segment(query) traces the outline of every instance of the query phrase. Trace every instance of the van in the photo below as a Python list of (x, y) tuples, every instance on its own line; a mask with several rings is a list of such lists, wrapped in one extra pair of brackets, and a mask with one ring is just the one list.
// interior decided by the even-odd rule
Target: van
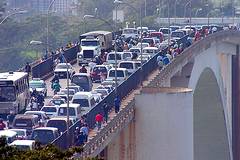
[[(53, 127), (58, 128), (59, 132), (62, 133), (67, 130), (67, 117), (56, 117), (52, 118), (47, 122), (46, 127)], [(74, 121), (72, 118), (69, 118), (69, 127), (73, 125)]]
[(33, 129), (38, 127), (40, 126), (38, 120), (38, 116), (36, 115), (27, 115), (20, 114), (16, 115), (13, 121), (12, 128), (21, 129), (26, 129), (27, 131), (27, 135), (30, 135)]
[(94, 107), (95, 107), (96, 103), (93, 95), (91, 92), (78, 92), (73, 96), (72, 103), (75, 104), (80, 104), (81, 108), (82, 114), (85, 114), (86, 113)]
[(146, 53), (150, 55), (152, 56), (150, 57), (152, 57), (159, 52), (159, 49), (156, 47), (145, 47), (143, 50), (143, 54), (147, 54)]
[[(74, 119), (74, 122), (81, 118), (81, 109), (80, 104), (71, 104), (73, 103), (69, 104), (69, 117)], [(68, 108), (67, 104), (61, 104), (59, 107), (58, 112), (58, 116), (67, 116), (67, 106)]]
[[(110, 64), (115, 65), (115, 52), (111, 52), (107, 54), (106, 60), (107, 64)], [(124, 60), (123, 53), (124, 52), (116, 52), (116, 54), (117, 64), (123, 60)]]
[(51, 127), (42, 127), (34, 129), (31, 136), (31, 140), (34, 140), (39, 142), (43, 145), (49, 144), (55, 140), (56, 138), (60, 136), (60, 134), (57, 128)]
[(71, 79), (71, 83), (73, 83), (79, 86), (84, 89), (84, 91), (88, 92), (91, 91), (93, 86), (92, 81), (90, 75), (89, 75), (86, 73), (77, 73), (73, 75)]
[(14, 141), (9, 145), (15, 147), (18, 149), (22, 151), (31, 150), (35, 149), (35, 141), (33, 140), (16, 140)]
[[(128, 78), (128, 72), (126, 68), (117, 68), (117, 80), (118, 84), (122, 83), (124, 81)], [(110, 81), (115, 81), (115, 69), (113, 68), (114, 69), (110, 69), (108, 73), (107, 79), (105, 80)]]
[(129, 75), (133, 73), (139, 68), (141, 67), (141, 62), (137, 61), (123, 61), (119, 63), (118, 67), (121, 68), (126, 68), (128, 72)]
[(0, 137), (5, 137), (6, 139), (7, 144), (9, 144), (16, 140), (17, 138), (17, 133), (15, 131), (7, 130), (4, 130), (0, 131)]

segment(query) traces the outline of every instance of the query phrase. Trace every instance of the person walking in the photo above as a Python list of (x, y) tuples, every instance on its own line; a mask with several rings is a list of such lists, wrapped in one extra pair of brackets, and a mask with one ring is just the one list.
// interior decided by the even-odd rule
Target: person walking
[(4, 130), (6, 127), (5, 123), (4, 123), (2, 118), (0, 118), (0, 130)]
[(53, 82), (53, 87), (54, 95), (58, 93), (56, 92), (59, 92), (61, 87), (58, 81), (56, 79), (54, 83)]
[(88, 137), (89, 131), (87, 124), (83, 124), (83, 125), (80, 129), (80, 133), (82, 130), (84, 137), (85, 137), (84, 142), (87, 142), (88, 141)]
[(118, 113), (120, 109), (120, 100), (119, 96), (116, 96), (114, 100), (115, 112), (116, 113)]
[(27, 62), (25, 66), (25, 72), (29, 73), (28, 74), (29, 77), (31, 73), (31, 67), (29, 63)]
[(108, 114), (109, 108), (107, 103), (105, 101), (103, 104), (104, 118), (104, 119), (107, 124), (108, 120)]
[(98, 132), (101, 128), (101, 127), (103, 120), (103, 116), (99, 113), (98, 113), (95, 118), (96, 123), (97, 127)]

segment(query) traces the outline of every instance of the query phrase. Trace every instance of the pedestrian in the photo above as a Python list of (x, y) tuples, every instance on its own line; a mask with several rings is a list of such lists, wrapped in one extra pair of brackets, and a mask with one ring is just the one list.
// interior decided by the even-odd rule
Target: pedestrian
[(98, 132), (101, 128), (101, 127), (103, 120), (103, 116), (99, 113), (98, 113), (95, 118), (96, 123), (97, 127)]
[(5, 123), (4, 123), (2, 118), (0, 118), (0, 130), (4, 130), (6, 127)]
[(120, 109), (120, 100), (119, 96), (116, 96), (114, 100), (115, 112), (116, 113), (118, 113)]
[(80, 68), (79, 73), (87, 73), (87, 70), (84, 64), (81, 69)]
[(79, 146), (79, 136), (80, 132), (79, 127), (76, 127), (74, 133), (74, 144), (77, 146)]
[(88, 141), (88, 137), (89, 131), (87, 124), (83, 124), (83, 125), (80, 129), (80, 133), (82, 130), (84, 137), (84, 142), (87, 142)]
[(85, 138), (84, 134), (81, 130), (80, 133), (78, 137), (78, 145), (80, 146), (84, 145), (85, 139)]
[(27, 62), (25, 66), (25, 72), (29, 73), (27, 74), (30, 75), (31, 71), (31, 67), (29, 63)]
[(107, 103), (105, 101), (103, 104), (104, 118), (104, 119), (107, 124), (108, 120), (108, 114), (109, 108)]
[(55, 81), (52, 86), (53, 86), (54, 95), (58, 93), (56, 92), (59, 92), (61, 88), (61, 87), (58, 81), (56, 79)]

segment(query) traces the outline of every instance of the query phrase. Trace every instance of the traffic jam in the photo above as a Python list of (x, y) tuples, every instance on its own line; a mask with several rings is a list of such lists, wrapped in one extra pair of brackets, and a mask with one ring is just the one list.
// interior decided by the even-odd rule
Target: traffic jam
[[(9, 145), (13, 145), (21, 149), (33, 149), (36, 141), (44, 145), (51, 143), (71, 126), (79, 120), (83, 119), (84, 115), (86, 114), (114, 90), (116, 86), (122, 83), (145, 63), (162, 50), (168, 47), (168, 52), (164, 55), (159, 55), (156, 61), (160, 69), (169, 63), (183, 51), (187, 47), (211, 33), (230, 28), (216, 25), (188, 25), (186, 26), (171, 26), (167, 28), (161, 28), (158, 30), (152, 30), (147, 27), (129, 28), (124, 28), (121, 35), (114, 36), (112, 32), (104, 31), (94, 31), (83, 34), (79, 36), (80, 51), (77, 55), (77, 63), (73, 65), (64, 61), (64, 55), (59, 54), (59, 60), (54, 69), (54, 76), (49, 79), (50, 85), (45, 80), (38, 78), (33, 78), (29, 79), (29, 74), (25, 72), (14, 72), (0, 73), (0, 114), (7, 115), (0, 120), (0, 137), (5, 136)], [(179, 44), (175, 42), (182, 38), (187, 35), (188, 45)], [(68, 121), (67, 115), (69, 115), (69, 126)]]

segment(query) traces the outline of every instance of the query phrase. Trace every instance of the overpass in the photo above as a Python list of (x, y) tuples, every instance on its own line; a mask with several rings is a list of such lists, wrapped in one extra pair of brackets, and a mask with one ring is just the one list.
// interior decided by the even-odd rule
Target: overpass
[[(209, 36), (187, 48), (184, 52), (159, 72), (158, 70), (153, 70), (152, 74), (143, 82), (143, 87), (139, 86), (128, 94), (123, 100), (120, 113), (116, 115), (111, 114), (111, 121), (99, 132), (95, 132), (84, 148), (83, 157), (94, 157), (104, 150), (106, 159), (138, 159), (198, 159), (220, 159), (224, 160), (231, 159), (239, 159), (239, 57), (240, 32), (234, 31), (222, 31)], [(163, 106), (173, 106), (186, 106), (184, 112), (176, 114), (175, 111)], [(157, 117), (156, 113), (162, 116), (166, 114), (173, 118), (167, 120)], [(158, 122), (160, 118), (164, 122), (159, 122), (159, 127), (151, 127), (151, 123), (155, 121)], [(177, 124), (180, 128), (173, 129), (168, 127), (167, 124)], [(174, 136), (178, 139), (184, 139), (184, 141), (180, 141), (169, 142)], [(172, 122), (174, 117), (184, 120), (181, 122)], [(173, 102), (166, 101), (167, 98), (176, 100)], [(162, 107), (166, 110), (163, 115), (161, 112)], [(146, 112), (150, 112), (151, 116), (147, 116)], [(144, 131), (149, 131), (150, 137)], [(172, 93), (179, 96), (172, 97)], [(161, 108), (156, 109), (156, 105)], [(160, 134), (168, 134), (168, 136)]]
[[(209, 36), (187, 48), (181, 55), (176, 58), (168, 65), (160, 71), (156, 70), (157, 66), (156, 61), (156, 56), (143, 65), (143, 70), (138, 70), (126, 81), (117, 87), (122, 99), (121, 111), (117, 115), (111, 112), (110, 117), (111, 120), (99, 133), (92, 129), (89, 141), (85, 145), (82, 157), (95, 157), (104, 151), (104, 156), (109, 159), (146, 159), (145, 155), (153, 155), (147, 159), (156, 159), (155, 155), (160, 159), (167, 159), (174, 147), (174, 152), (178, 159), (239, 159), (239, 127), (239, 53), (240, 33), (236, 31), (222, 31)], [(188, 109), (182, 114), (175, 114), (173, 115), (185, 120), (177, 125), (183, 128), (176, 130), (167, 128), (166, 121), (158, 121), (155, 116), (146, 117), (144, 113), (149, 112), (144, 105), (152, 109), (152, 114), (157, 113), (161, 115), (158, 108), (152, 106), (158, 104), (166, 104), (159, 107), (164, 107), (165, 105), (174, 106), (175, 102), (181, 106), (185, 105)], [(150, 137), (158, 137), (162, 140), (167, 138), (159, 136), (163, 130), (158, 130), (158, 126), (150, 128), (152, 121), (157, 121), (164, 130), (164, 135), (169, 135), (186, 140), (178, 143), (169, 143), (170, 139), (166, 142), (167, 148), (162, 149), (163, 143), (159, 142), (157, 138), (149, 138), (144, 132), (140, 124), (145, 124), (146, 130), (154, 130)], [(97, 112), (102, 112), (100, 103), (92, 110), (87, 114), (88, 122), (91, 128), (94, 128), (95, 116)], [(54, 141), (54, 144), (62, 148), (67, 148), (66, 142), (67, 138), (65, 132), (63, 135)], [(114, 93), (112, 92), (105, 100), (112, 104)], [(150, 142), (156, 144), (158, 150), (144, 148), (150, 146)], [(152, 97), (153, 95), (164, 101), (164, 103), (158, 101)], [(77, 123), (69, 130), (72, 136), (74, 129)], [(166, 99), (175, 99), (170, 105)], [(171, 133), (178, 133), (182, 130), (187, 131), (180, 134), (175, 134), (171, 135)], [(169, 108), (165, 109), (164, 115), (168, 113)], [(174, 92), (177, 96), (171, 97)], [(145, 143), (139, 143), (141, 139)], [(184, 141), (184, 147), (180, 147)], [(173, 118), (167, 120), (172, 122)], [(155, 154), (149, 151), (154, 150)], [(171, 123), (176, 125), (176, 121)], [(201, 103), (205, 101), (210, 103)], [(180, 100), (178, 97), (185, 100)], [(169, 117), (174, 116), (170, 114)], [(140, 86), (141, 82), (143, 86)]]

